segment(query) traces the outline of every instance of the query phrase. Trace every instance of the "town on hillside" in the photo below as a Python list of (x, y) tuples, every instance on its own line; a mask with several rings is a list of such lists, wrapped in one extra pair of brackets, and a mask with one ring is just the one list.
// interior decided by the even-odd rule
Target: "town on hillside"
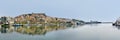
[(32, 24), (30, 25), (35, 24), (52, 24), (50, 25), (54, 24), (52, 25), (59, 24), (68, 24), (75, 25), (79, 23), (79, 24), (83, 24), (84, 22), (85, 21), (73, 19), (63, 18), (52, 17), (48, 16), (44, 13), (33, 13), (29, 14), (24, 14), (14, 17), (15, 18), (4, 16), (0, 18), (0, 24), (8, 24), (15, 25), (19, 25)]
[[(27, 14), (23, 14), (15, 17), (8, 17), (6, 16), (0, 17), (0, 30), (3, 30), (2, 32), (5, 33), (3, 32), (7, 32), (5, 31), (4, 30), (11, 29), (11, 27), (14, 31), (16, 29), (17, 32), (24, 33), (38, 34), (43, 34), (47, 31), (53, 30), (64, 29), (68, 27), (72, 27), (74, 25), (83, 25), (85, 22), (81, 20), (71, 19), (65, 18), (61, 18), (48, 16), (44, 13), (31, 13)], [(36, 31), (40, 31), (38, 32), (36, 33)], [(22, 31), (23, 29), (24, 31), (25, 32)]]

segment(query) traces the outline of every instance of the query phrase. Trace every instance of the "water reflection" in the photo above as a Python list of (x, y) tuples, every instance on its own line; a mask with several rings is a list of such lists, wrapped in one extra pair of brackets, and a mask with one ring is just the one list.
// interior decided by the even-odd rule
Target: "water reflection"
[(1, 33), (7, 33), (7, 29), (5, 28), (1, 28)]
[(1, 33), (10, 33), (14, 31), (14, 29), (12, 27), (10, 28), (1, 27), (0, 29)]
[[(116, 26), (112, 26), (112, 24), (99, 24), (96, 26), (87, 25), (79, 26), (69, 26), (71, 27), (64, 26), (48, 25), (50, 26), (46, 25), (38, 26), (20, 26), (14, 27), (14, 30), (12, 30), (16, 32), (10, 33), (9, 33), (9, 30), (13, 27), (11, 26), (10, 28), (6, 29), (6, 30), (5, 32), (3, 27), (3, 30), (1, 32), (5, 33), (3, 34), (0, 34), (1, 36), (0, 35), (0, 40), (3, 40), (1, 39), (6, 40), (110, 40), (108, 39), (112, 40), (116, 40), (116, 39), (120, 40), (120, 36), (119, 33), (120, 35), (120, 30), (116, 30), (116, 28), (120, 29), (118, 28), (120, 27), (112, 28)], [(8, 33), (10, 34), (4, 34), (7, 33)], [(61, 30), (64, 29), (66, 30)], [(24, 34), (26, 35), (23, 35)]]
[(100, 24), (90, 24), (90, 26), (98, 26)]
[(114, 26), (119, 30), (120, 30), (120, 26)]
[(47, 32), (55, 30), (59, 30), (68, 28), (73, 27), (74, 28), (76, 26), (70, 25), (63, 25), (65, 26), (61, 25), (62, 26), (58, 25), (60, 26), (54, 25), (44, 25), (38, 26), (33, 25), (29, 26), (9, 26), (7, 29), (6, 26), (2, 26), (0, 29), (1, 33), (9, 33), (14, 31), (15, 32), (21, 33), (22, 34), (35, 35), (45, 35)]

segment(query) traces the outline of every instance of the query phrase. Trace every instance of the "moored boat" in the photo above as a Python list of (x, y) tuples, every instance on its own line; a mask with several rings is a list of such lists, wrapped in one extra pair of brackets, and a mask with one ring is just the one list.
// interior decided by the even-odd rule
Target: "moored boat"
[(120, 18), (119, 18), (115, 21), (116, 22), (111, 25), (115, 26), (120, 26)]
[(13, 26), (24, 26), (21, 24), (13, 24)]

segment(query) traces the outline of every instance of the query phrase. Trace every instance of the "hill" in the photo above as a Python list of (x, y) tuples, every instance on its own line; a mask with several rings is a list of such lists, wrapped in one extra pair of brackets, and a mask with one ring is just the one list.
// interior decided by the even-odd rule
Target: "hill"
[(29, 14), (23, 14), (18, 16), (14, 18), (16, 24), (44, 24), (48, 23), (51, 24), (55, 24), (68, 23), (74, 24), (74, 23), (71, 19), (63, 18), (52, 17), (48, 16), (44, 13), (31, 13)]

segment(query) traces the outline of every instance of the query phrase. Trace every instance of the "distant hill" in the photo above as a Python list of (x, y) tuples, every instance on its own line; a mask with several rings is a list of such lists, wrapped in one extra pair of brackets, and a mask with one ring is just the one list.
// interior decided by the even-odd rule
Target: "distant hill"
[(44, 13), (33, 13), (29, 14), (23, 14), (18, 16), (14, 18), (15, 22), (15, 23), (20, 24), (29, 24), (27, 23), (32, 24), (40, 24), (51, 23), (56, 24), (65, 23), (69, 23), (74, 24), (74, 23), (71, 19), (63, 18), (52, 17), (48, 16)]

